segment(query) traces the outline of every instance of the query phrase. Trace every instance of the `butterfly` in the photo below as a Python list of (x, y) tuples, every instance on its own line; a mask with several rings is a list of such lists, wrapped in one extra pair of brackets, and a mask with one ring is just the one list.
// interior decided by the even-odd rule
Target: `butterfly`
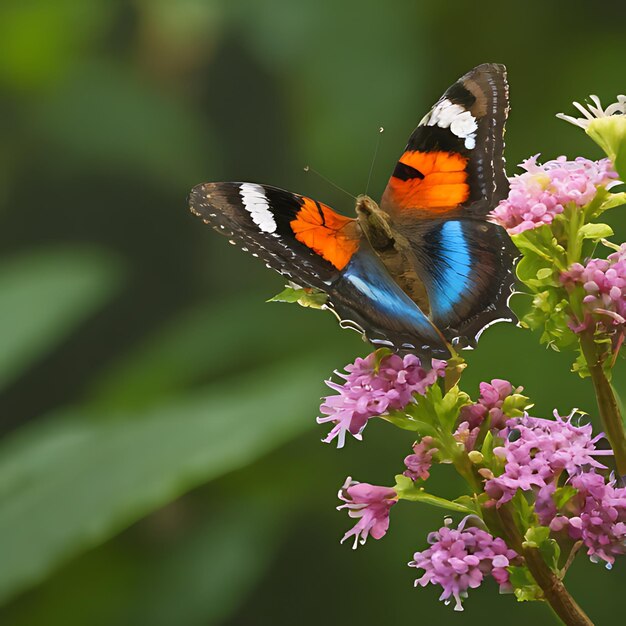
[(190, 211), (218, 231), (302, 288), (325, 294), (325, 307), (334, 311), (342, 326), (356, 329), (374, 345), (447, 357), (458, 347), (472, 347), (484, 329), (497, 321), (515, 320), (507, 304), (513, 288), (513, 247), (504, 229), (488, 220), (488, 213), (509, 193), (504, 166), (504, 130), (509, 108), (506, 68), (498, 64), (483, 64), (466, 73), (445, 92), (415, 129), (395, 167), (379, 203), (366, 195), (356, 197), (356, 217), (345, 217), (319, 201), (270, 186), (247, 182), (202, 183), (193, 188), (189, 197)]

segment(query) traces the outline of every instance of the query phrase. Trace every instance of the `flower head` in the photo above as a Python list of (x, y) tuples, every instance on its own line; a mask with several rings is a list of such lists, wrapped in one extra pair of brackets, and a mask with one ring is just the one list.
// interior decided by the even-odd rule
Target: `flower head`
[(426, 480), (430, 476), (429, 471), (432, 464), (432, 457), (439, 450), (435, 447), (435, 442), (432, 437), (424, 436), (421, 441), (414, 444), (413, 449), (413, 454), (407, 456), (404, 460), (405, 465), (407, 469), (402, 473), (414, 481), (419, 479)]
[[(510, 382), (500, 379), (493, 379), (490, 383), (484, 382), (480, 383), (480, 397), (476, 403), (463, 406), (460, 411), (457, 429), (453, 434), (454, 438), (465, 447), (468, 452), (474, 449), (481, 433), (485, 434), (486, 430), (483, 424), (487, 420), (487, 428), (495, 434), (505, 427), (507, 420), (513, 415), (509, 412), (514, 409), (517, 415), (521, 414), (520, 408), (526, 408), (528, 399), (521, 395), (523, 387), (514, 388)], [(504, 406), (509, 399), (509, 407)], [(509, 414), (505, 413), (505, 409)]]
[(381, 539), (386, 533), (389, 526), (389, 512), (391, 508), (397, 501), (397, 494), (395, 489), (354, 481), (349, 476), (337, 495), (345, 504), (338, 506), (338, 510), (346, 508), (350, 517), (359, 519), (355, 526), (345, 534), (340, 543), (354, 535), (353, 547), (355, 550), (359, 543), (363, 545), (366, 541), (367, 537), (371, 535), (375, 539)]
[(462, 421), (457, 427), (453, 434), (454, 439), (465, 448), (468, 453), (475, 449), (480, 433), (480, 427), (478, 426), (471, 427), (468, 421)]
[(414, 400), (414, 394), (424, 395), (429, 387), (445, 374), (445, 361), (433, 359), (430, 370), (426, 370), (417, 356), (409, 354), (403, 357), (393, 354), (385, 356), (378, 363), (378, 352), (373, 352), (365, 358), (357, 358), (354, 364), (346, 366), (347, 375), (336, 373), (346, 381), (341, 385), (329, 380), (325, 383), (338, 394), (326, 397), (320, 409), (324, 416), (317, 419), (318, 423), (334, 422), (334, 426), (324, 441), (329, 442), (337, 437), (338, 447), (343, 447), (347, 431), (359, 440), (367, 422), (371, 417), (383, 415), (389, 411), (402, 409)]
[(494, 454), (505, 460), (504, 472), (499, 476), (491, 478), (486, 482), (485, 491), (498, 506), (511, 500), (518, 489), (525, 491), (544, 488), (564, 471), (570, 476), (579, 475), (584, 469), (595, 468), (606, 469), (594, 457), (611, 454), (611, 451), (596, 449), (595, 443), (604, 435), (592, 436), (592, 424), (577, 427), (572, 424), (573, 413), (566, 419), (555, 413), (555, 421), (527, 416), (519, 419), (511, 419), (501, 434), (505, 439), (504, 445), (494, 449)]
[(491, 219), (505, 228), (512, 235), (552, 223), (555, 217), (564, 211), (566, 204), (582, 207), (589, 203), (601, 187), (607, 188), (616, 183), (617, 175), (608, 159), (593, 161), (580, 157), (570, 162), (563, 155), (542, 165), (537, 163), (538, 154), (522, 162), (521, 167), (527, 171), (510, 179), (510, 194), (490, 214)]
[(595, 120), (613, 116), (626, 115), (626, 95), (621, 95), (617, 96), (617, 102), (613, 103), (604, 109), (599, 98), (595, 95), (588, 96), (593, 104), (587, 103), (587, 107), (577, 102), (573, 102), (573, 105), (582, 113), (583, 117), (578, 118), (560, 113), (556, 117), (587, 130)]
[(616, 488), (614, 481), (606, 482), (603, 476), (594, 472), (586, 472), (572, 477), (569, 484), (576, 489), (576, 494), (557, 512), (555, 503), (546, 503), (547, 500), (552, 500), (549, 490), (543, 494), (543, 503), (537, 511), (542, 524), (548, 525), (553, 532), (564, 531), (573, 539), (582, 541), (587, 548), (587, 553), (593, 561), (603, 560), (610, 569), (616, 556), (626, 554), (626, 487)]
[(603, 109), (600, 99), (592, 94), (590, 98), (593, 104), (587, 103), (586, 107), (577, 102), (572, 103), (584, 116), (577, 118), (559, 113), (557, 117), (580, 127), (600, 146), (615, 165), (623, 179), (626, 175), (626, 95), (617, 95), (617, 101)]
[(462, 407), (458, 421), (468, 423), (469, 428), (473, 428), (482, 424), (485, 419), (489, 416), (490, 422), (490, 428), (500, 429), (504, 427), (508, 417), (503, 413), (502, 407), (506, 398), (515, 393), (521, 392), (522, 388), (514, 389), (511, 383), (505, 380), (499, 379), (493, 379), (490, 383), (482, 382), (479, 387), (480, 391), (480, 397), (476, 403)]
[(606, 259), (592, 259), (584, 266), (578, 262), (574, 264), (565, 272), (561, 276), (562, 283), (570, 290), (581, 285), (586, 294), (582, 300), (584, 315), (583, 319), (577, 320), (569, 326), (577, 333), (590, 328), (594, 329), (598, 326), (605, 331), (617, 330), (619, 334), (623, 334), (626, 321), (626, 244), (622, 244), (619, 250), (611, 255)]
[(509, 580), (507, 568), (512, 560), (518, 556), (516, 552), (508, 548), (504, 541), (479, 528), (471, 527), (464, 529), (462, 523), (456, 530), (445, 526), (427, 536), (431, 547), (414, 555), (414, 559), (409, 566), (424, 570), (424, 574), (415, 581), (415, 585), (425, 586), (429, 584), (440, 585), (443, 589), (440, 599), (447, 604), (454, 598), (456, 611), (463, 611), (462, 599), (466, 598), (468, 589), (479, 587), (486, 575), (491, 575), (503, 590), (508, 589)]

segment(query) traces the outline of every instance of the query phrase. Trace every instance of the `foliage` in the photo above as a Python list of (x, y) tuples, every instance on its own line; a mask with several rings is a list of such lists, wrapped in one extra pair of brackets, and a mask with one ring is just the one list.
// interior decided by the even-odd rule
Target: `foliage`
[[(585, 141), (550, 121), (544, 111), (562, 109), (564, 93), (578, 98), (588, 87), (576, 82), (589, 72), (606, 95), (620, 91), (620, 21), (587, 6), (571, 17), (536, 1), (521, 7), (399, 4), (394, 10), (374, 2), (329, 3), (186, 1), (29, 0), (0, 6), (0, 82), (3, 129), (0, 151), (1, 285), (3, 336), (0, 365), (3, 406), (0, 496), (11, 505), (0, 512), (5, 522), (23, 506), (3, 542), (18, 538), (2, 574), (3, 590), (17, 593), (0, 610), (1, 623), (34, 626), (242, 623), (291, 623), (297, 614), (302, 624), (385, 621), (391, 596), (399, 620), (415, 616), (416, 602), (405, 572), (392, 572), (388, 562), (406, 558), (406, 547), (392, 537), (355, 566), (330, 540), (342, 526), (328, 509), (328, 490), (344, 467), (392, 463), (394, 434), (382, 435), (367, 458), (350, 449), (339, 459), (329, 450), (320, 454), (317, 436), (305, 433), (322, 387), (313, 381), (364, 346), (324, 316), (261, 303), (281, 287), (278, 280), (185, 216), (186, 190), (202, 180), (257, 180), (312, 195), (347, 213), (353, 202), (300, 171), (309, 162), (353, 192), (363, 191), (379, 125), (387, 129), (372, 176), (372, 194), (381, 189), (410, 131), (448, 79), (487, 59), (509, 64), (514, 107), (507, 137), (507, 160), (512, 164), (538, 146), (551, 156), (557, 144), (576, 154)], [(592, 410), (592, 393), (571, 385), (560, 354), (537, 352), (531, 369), (515, 350), (534, 350), (521, 330), (501, 325), (485, 333), (465, 375), (466, 389), (478, 383), (473, 370), (523, 380), (538, 405), (572, 404)], [(251, 391), (266, 399), (253, 412), (263, 445), (210, 471), (209, 442), (194, 442), (184, 420), (200, 429), (249, 405)], [(624, 574), (619, 570), (590, 587), (589, 567), (580, 563), (568, 575), (601, 624), (617, 611)], [(166, 444), (147, 428), (154, 419), (162, 436), (203, 450), (205, 466), (182, 472), (190, 458), (158, 462)], [(466, 623), (488, 622), (509, 599), (477, 596)], [(306, 397), (280, 416), (273, 413), (277, 377)], [(406, 531), (420, 537), (442, 511), (425, 509), (404, 523)], [(545, 49), (528, 48), (528, 33), (553, 44), (550, 81), (541, 80)], [(541, 618), (543, 613), (530, 603), (506, 618), (512, 626)], [(425, 621), (448, 618), (444, 608), (424, 601), (417, 608)], [(434, 472), (430, 480), (450, 499), (455, 478)], [(623, 213), (611, 210), (607, 218), (618, 239), (625, 239)], [(109, 476), (120, 485), (122, 467), (128, 471), (128, 491), (112, 494)], [(154, 491), (136, 493), (140, 470)], [(367, 589), (371, 603), (345, 602)], [(315, 587), (326, 602), (311, 603), (310, 589)], [(141, 445), (142, 428), (154, 445)], [(443, 31), (454, 44), (440, 46)], [(188, 417), (204, 403), (206, 414)], [(226, 391), (236, 399), (225, 409)], [(571, 41), (588, 42), (576, 50)]]

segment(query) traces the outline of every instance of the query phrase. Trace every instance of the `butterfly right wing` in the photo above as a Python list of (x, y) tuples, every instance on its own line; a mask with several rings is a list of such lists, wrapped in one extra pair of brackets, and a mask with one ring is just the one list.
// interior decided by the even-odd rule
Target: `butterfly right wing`
[(483, 64), (471, 70), (449, 88), (414, 130), (382, 196), (381, 208), (393, 218), (396, 229), (407, 238), (414, 255), (416, 273), (424, 284), (428, 295), (431, 319), (450, 341), (473, 344), (484, 328), (497, 321), (513, 321), (515, 317), (507, 305), (514, 284), (513, 261), (517, 252), (503, 228), (488, 221), (487, 214), (509, 193), (504, 158), (504, 131), (509, 108), (506, 68), (498, 64)]
[(361, 232), (356, 220), (340, 215), (323, 203), (273, 187), (251, 183), (204, 183), (193, 188), (189, 200), (191, 211), (243, 249), (264, 260), (267, 266), (288, 277), (295, 283), (324, 291), (329, 297), (328, 308), (335, 312), (342, 326), (356, 329), (374, 344), (447, 355), (449, 350), (441, 335), (415, 303), (398, 287)]

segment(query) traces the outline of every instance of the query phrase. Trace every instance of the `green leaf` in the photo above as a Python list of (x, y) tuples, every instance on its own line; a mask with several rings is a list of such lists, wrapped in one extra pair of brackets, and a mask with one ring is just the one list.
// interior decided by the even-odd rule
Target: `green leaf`
[(542, 268), (538, 270), (536, 275), (538, 280), (542, 281), (553, 276), (553, 269), (551, 268)]
[(547, 565), (554, 571), (558, 572), (558, 562), (561, 554), (559, 545), (554, 539), (550, 538), (550, 528), (543, 526), (533, 526), (526, 531), (525, 536), (524, 547), (538, 549)]
[(386, 357), (391, 355), (394, 352), (388, 348), (383, 347), (375, 350), (374, 355), (374, 372), (378, 373), (382, 362)]
[(558, 573), (559, 561), (561, 553), (561, 550), (559, 545), (555, 539), (547, 539), (539, 545), (539, 550), (545, 563), (554, 571)]
[(610, 237), (614, 234), (613, 230), (609, 225), (600, 223), (587, 223), (579, 229), (578, 234), (582, 239), (589, 239), (594, 241), (598, 241), (601, 239)]
[(428, 388), (425, 395), (416, 397), (416, 402), (405, 407), (405, 411), (412, 419), (426, 423), (434, 427), (438, 427), (439, 420), (435, 408), (437, 404), (442, 401), (442, 392), (440, 386), (436, 384)]
[(542, 543), (548, 539), (550, 534), (550, 530), (548, 527), (540, 526), (534, 526), (527, 530), (524, 536), (525, 540), (524, 545), (525, 547), (538, 548), (540, 545)]
[(493, 435), (491, 431), (487, 431), (481, 449), (481, 453), (483, 454), (485, 465), (488, 466), (490, 465), (493, 457), (494, 439)]
[(513, 242), (525, 256), (530, 256), (534, 255), (548, 264), (558, 265), (563, 263), (565, 251), (562, 245), (559, 244), (553, 234), (549, 225), (543, 225), (543, 226), (514, 235), (511, 238)]
[(578, 345), (578, 338), (571, 330), (568, 325), (570, 306), (567, 300), (563, 298), (562, 290), (549, 288), (536, 293), (533, 299), (533, 309), (523, 317), (523, 322), (534, 330), (539, 329), (543, 331), (540, 340), (541, 344), (546, 344), (556, 350), (567, 348)]
[(399, 499), (410, 501), (421, 502), (432, 506), (466, 514), (476, 513), (475, 508), (470, 508), (458, 502), (451, 501), (425, 492), (424, 489), (418, 486), (408, 477), (401, 474), (395, 476), (396, 482), (394, 488), (398, 494)]
[(44, 577), (50, 570), (79, 552), (97, 544), (195, 486), (246, 465), (313, 425), (316, 408), (310, 401), (320, 394), (320, 358), (308, 354), (306, 362), (293, 361), (264, 371), (263, 376), (242, 377), (228, 384), (223, 383), (167, 405), (141, 412), (109, 415), (76, 410), (34, 423), (4, 441), (0, 447), (0, 552), (4, 564), (0, 572), (0, 602)]
[(509, 566), (507, 569), (509, 573), (509, 580), (514, 589), (514, 594), (519, 602), (526, 601), (537, 601), (543, 599), (543, 593), (541, 589), (536, 583), (530, 571), (524, 566)]
[(95, 249), (60, 248), (28, 253), (4, 262), (0, 267), (0, 326), (3, 330), (0, 354), (0, 388), (6, 387), (38, 360), (59, 344), (74, 330), (77, 325), (101, 306), (114, 292), (120, 283), (121, 272), (118, 259)]
[(477, 497), (478, 501), (473, 497), (467, 495), (463, 495), (455, 499), (453, 502), (461, 505), (472, 511), (476, 515), (482, 518), (482, 514), (481, 507), (485, 503), (488, 498), (488, 496), (484, 493)]
[(502, 408), (503, 413), (509, 417), (519, 417), (523, 415), (525, 411), (533, 406), (533, 404), (529, 402), (529, 398), (519, 393), (515, 393), (506, 397), (503, 403)]
[(558, 510), (562, 509), (563, 506), (573, 497), (578, 493), (577, 489), (576, 489), (570, 485), (566, 485), (561, 487), (558, 487), (552, 497), (553, 500)]
[(461, 408), (471, 403), (471, 400), (468, 394), (462, 391), (456, 385), (439, 401), (435, 401), (434, 406), (440, 422), (448, 432), (452, 432), (456, 424)]
[(513, 498), (512, 503), (523, 527), (534, 527), (537, 523), (536, 516), (533, 509), (527, 500), (524, 493), (518, 490)]
[(393, 412), (383, 418), (401, 428), (417, 432), (422, 436), (428, 435), (438, 438), (443, 445), (445, 439), (452, 449), (456, 448), (456, 442), (451, 438), (451, 433), (456, 424), (460, 409), (471, 401), (468, 395), (455, 386), (444, 396), (439, 385), (435, 384), (428, 388), (425, 395), (416, 397), (416, 402), (409, 405), (401, 412)]
[(516, 266), (516, 273), (518, 278), (526, 284), (534, 288), (538, 288), (542, 286), (546, 286), (553, 283), (552, 277), (554, 273), (554, 264), (549, 260), (532, 252), (526, 252)]
[(617, 193), (608, 193), (607, 198), (601, 205), (599, 211), (602, 212), (609, 209), (622, 206), (626, 204), (626, 192), (621, 192)]
[(422, 436), (430, 436), (434, 437), (439, 433), (433, 425), (423, 421), (415, 419), (402, 411), (393, 411), (385, 415), (382, 415), (381, 418), (399, 428), (413, 432), (417, 432)]
[(304, 307), (320, 309), (325, 306), (328, 300), (328, 295), (321, 291), (311, 288), (302, 288), (286, 287), (283, 291), (269, 299), (268, 302), (274, 302), (297, 303)]

